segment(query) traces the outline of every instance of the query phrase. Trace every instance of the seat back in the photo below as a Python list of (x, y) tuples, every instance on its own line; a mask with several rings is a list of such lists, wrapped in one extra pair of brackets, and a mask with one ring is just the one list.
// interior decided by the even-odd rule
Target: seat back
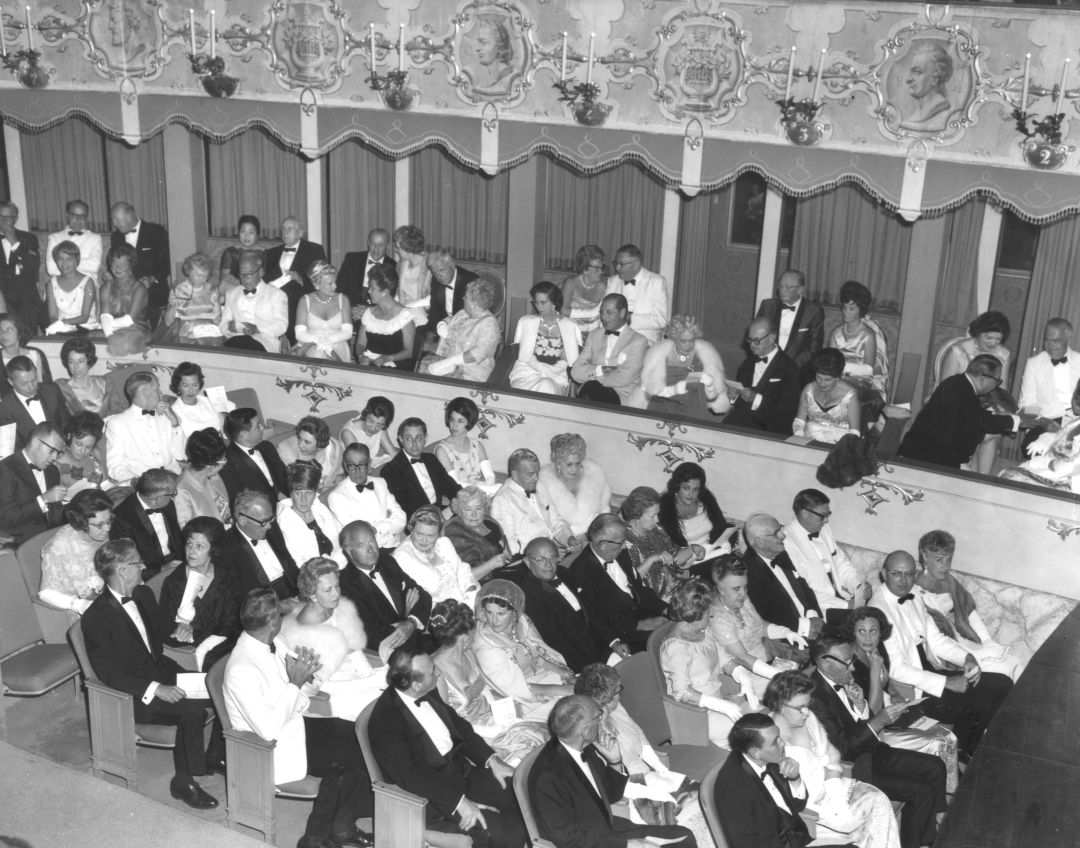
[(356, 722), (356, 732), (370, 779), (372, 783), (379, 782), (386, 783), (387, 780), (372, 751), (368, 731), (368, 727), (376, 702), (372, 701), (362, 712)]
[(728, 752), (724, 751), (721, 758), (706, 774), (701, 781), (699, 789), (699, 800), (709, 830), (716, 848), (730, 848), (715, 801), (715, 786), (718, 774), (727, 758)]
[(663, 703), (663, 689), (653, 664), (653, 659), (646, 653), (639, 653), (623, 660), (615, 666), (622, 685), (621, 702), (629, 714), (643, 731), (651, 746), (656, 748), (670, 741), (671, 733)]
[(96, 677), (89, 658), (82, 629), (82, 623), (81, 618), (72, 624), (68, 631), (68, 638), (74, 652), (83, 677), (88, 680)]
[(223, 730), (232, 730), (233, 728), (226, 709), (223, 690), (223, 681), (226, 665), (231, 652), (216, 661), (205, 674), (205, 684), (213, 704), (214, 710), (220, 720)]
[(25, 583), (14, 553), (10, 551), (4, 551), (0, 556), (0, 658), (7, 657), (32, 645), (43, 642), (44, 638), (31, 600), (32, 596)]
[(41, 557), (43, 548), (61, 528), (55, 527), (40, 533), (26, 540), (18, 546), (15, 553), (27, 590), (32, 598), (36, 596), (40, 589), (41, 579)]
[(941, 346), (935, 355), (932, 365), (932, 379), (931, 384), (927, 386), (924, 392), (924, 396), (928, 399), (941, 381), (941, 373), (944, 361), (947, 355), (954, 347), (967, 339), (967, 335), (953, 338)]
[(256, 391), (251, 387), (228, 390), (226, 394), (227, 399), (233, 403), (238, 408), (254, 408), (259, 414), (260, 419), (263, 418), (261, 409), (261, 405)]
[(515, 770), (513, 777), (513, 787), (530, 842), (534, 848), (539, 848), (540, 845), (549, 844), (540, 835), (537, 821), (531, 805), (531, 799), (529, 795), (529, 780), (531, 771), (539, 754), (543, 750), (541, 746), (533, 750), (521, 761)]
[(646, 652), (650, 659), (654, 675), (660, 687), (662, 694), (667, 695), (667, 689), (660, 658), (660, 650), (663, 643), (669, 636), (678, 623), (670, 621), (662, 624), (650, 633), (647, 641)]

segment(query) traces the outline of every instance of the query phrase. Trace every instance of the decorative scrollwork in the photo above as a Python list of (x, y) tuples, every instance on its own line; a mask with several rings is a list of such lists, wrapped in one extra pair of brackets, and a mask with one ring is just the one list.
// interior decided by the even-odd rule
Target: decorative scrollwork
[[(655, 446), (664, 448), (655, 455), (664, 462), (663, 472), (669, 473), (677, 464), (692, 458), (696, 463), (715, 456), (715, 449), (689, 442), (674, 440), (670, 438), (665, 439), (652, 436), (644, 436), (634, 433), (627, 433), (627, 441), (642, 452), (646, 447)], [(671, 433), (676, 428), (681, 428), (681, 425), (673, 425)], [(658, 427), (663, 427), (662, 423), (658, 421)]]
[(1080, 535), (1080, 522), (1075, 522), (1050, 518), (1048, 520), (1047, 529), (1057, 534), (1064, 542), (1070, 535), (1075, 534)]
[(671, 421), (661, 420), (656, 422), (656, 428), (659, 430), (667, 430), (669, 438), (673, 437), (676, 432), (683, 434), (687, 433), (685, 426), (680, 423)]
[(340, 401), (353, 395), (352, 387), (343, 386), (321, 382), (318, 378), (327, 374), (326, 369), (311, 363), (300, 366), (302, 372), (310, 371), (311, 376), (310, 380), (276, 377), (276, 385), (291, 394), (293, 388), (301, 388), (300, 395), (309, 401), (310, 407), (308, 412), (317, 413), (319, 405), (325, 401), (331, 393)]
[[(153, 372), (161, 370), (170, 380), (174, 370), (174, 366), (158, 362), (152, 362), (146, 361), (145, 366), (141, 363), (135, 363), (127, 361), (119, 361), (109, 360), (106, 364), (106, 371), (115, 371), (128, 368), (134, 364), (138, 364), (140, 368)], [(145, 362), (149, 354), (149, 348), (142, 353)]]
[(890, 502), (890, 498), (884, 497), (879, 490), (893, 493), (901, 498), (903, 505), (907, 506), (914, 502), (923, 500), (925, 496), (924, 490), (906, 487), (891, 481), (884, 480), (876, 477), (863, 477), (859, 484), (869, 487), (863, 491), (855, 493), (866, 502), (866, 514), (877, 515), (876, 507), (885, 502)]
[(491, 407), (479, 407), (479, 418), (477, 424), (478, 438), (487, 440), (487, 432), (497, 426), (496, 422), (501, 420), (511, 428), (523, 423), (525, 419), (524, 414)]

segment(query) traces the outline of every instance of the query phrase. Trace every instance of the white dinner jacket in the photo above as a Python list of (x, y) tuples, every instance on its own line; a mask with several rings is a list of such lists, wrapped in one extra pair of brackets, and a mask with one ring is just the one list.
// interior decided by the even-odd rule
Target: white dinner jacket
[(507, 538), (508, 549), (513, 553), (523, 553), (525, 546), (534, 539), (540, 537), (552, 538), (564, 545), (570, 534), (570, 529), (566, 522), (554, 515), (549, 505), (545, 504), (538, 493), (531, 499), (527, 497), (524, 491), (512, 478), (508, 478), (492, 498), (491, 517), (500, 524)]
[(386, 481), (381, 478), (369, 477), (367, 482), (373, 484), (373, 488), (358, 492), (355, 484), (347, 477), (331, 490), (327, 497), (327, 505), (342, 527), (361, 519), (375, 527), (377, 544), (381, 548), (395, 548), (401, 543), (406, 522), (406, 516), (396, 499), (388, 490)]
[[(287, 331), (289, 322), (288, 307), (288, 297), (284, 292), (264, 282), (260, 282), (256, 288), (255, 301), (255, 324), (259, 331), (253, 336), (270, 353), (281, 353), (281, 339)], [(240, 299), (246, 297), (243, 287), (237, 285), (227, 293), (220, 323), (220, 329), (227, 339), (241, 334), (231, 331), (229, 325), (231, 321), (242, 322), (239, 305)]]
[(631, 315), (630, 324), (634, 330), (646, 337), (650, 345), (656, 343), (661, 337), (670, 320), (670, 301), (667, 283), (665, 277), (643, 268), (637, 273), (635, 286), (626, 287), (621, 277), (614, 275), (608, 278), (606, 294), (621, 294), (626, 298)]
[[(518, 320), (513, 343), (519, 345), (518, 359), (527, 362), (535, 361), (535, 347), (540, 324), (540, 319), (538, 315), (527, 315)], [(582, 342), (578, 325), (568, 318), (558, 317), (557, 324), (562, 339), (567, 368), (571, 367), (578, 357)]]
[(174, 427), (166, 415), (143, 416), (141, 407), (132, 405), (122, 412), (109, 416), (105, 419), (106, 465), (110, 478), (122, 484), (152, 468), (162, 467), (176, 473), (180, 472), (180, 462), (186, 458), (183, 430), (180, 424)]
[[(1052, 419), (1059, 418), (1070, 411), (1072, 394), (1080, 378), (1080, 353), (1070, 348), (1066, 352), (1067, 362), (1057, 366), (1052, 365), (1048, 354), (1044, 351), (1027, 359), (1022, 377), (1019, 404), (1021, 411), (1034, 413)], [(1067, 390), (1059, 394), (1056, 371), (1067, 368)]]
[[(810, 540), (806, 529), (795, 519), (784, 527), (785, 535), (784, 547), (797, 570), (804, 578), (815, 594), (822, 610), (846, 608), (847, 602), (854, 594), (855, 587), (862, 581), (847, 555), (837, 544), (829, 524), (824, 524), (817, 540)], [(829, 578), (831, 571), (841, 596), (837, 597)]]
[(64, 229), (50, 234), (47, 239), (44, 255), (47, 273), (54, 277), (59, 275), (60, 271), (53, 257), (53, 249), (63, 241), (71, 241), (80, 249), (80, 259), (77, 269), (81, 274), (91, 276), (96, 283), (100, 283), (100, 275), (102, 263), (103, 249), (102, 243), (103, 239), (101, 234), (88, 230), (83, 231), (81, 235), (75, 236), (68, 236), (69, 228)]

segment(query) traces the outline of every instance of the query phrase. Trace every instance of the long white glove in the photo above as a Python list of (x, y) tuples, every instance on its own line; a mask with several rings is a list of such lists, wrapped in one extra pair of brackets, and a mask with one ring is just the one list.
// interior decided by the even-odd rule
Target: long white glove
[(794, 631), (786, 627), (780, 625), (769, 623), (766, 627), (766, 634), (768, 638), (777, 639), (782, 639), (796, 647), (805, 649), (808, 644), (806, 639)]
[(743, 713), (737, 704), (727, 700), (707, 695), (700, 695), (700, 706), (706, 709), (717, 712), (729, 718), (733, 721), (737, 721)]
[(775, 668), (767, 662), (760, 660), (755, 660), (753, 664), (753, 674), (769, 679), (780, 673), (779, 669)]
[(738, 666), (733, 671), (731, 676), (740, 686), (740, 692), (746, 698), (750, 711), (757, 711), (760, 707), (760, 702), (754, 692), (753, 685), (753, 676), (749, 670), (742, 666)]
[(687, 393), (687, 386), (686, 381), (680, 381), (675, 384), (666, 386), (659, 392), (657, 396), (666, 398)]
[(435, 376), (444, 376), (451, 373), (459, 366), (464, 364), (464, 354), (456, 354), (431, 363), (428, 367), (428, 373)]
[(701, 384), (707, 388), (713, 387), (715, 382), (711, 375), (707, 374), (709, 373), (702, 372), (700, 378)]
[(448, 324), (449, 323), (445, 320), (438, 322), (436, 329), (436, 333), (439, 338), (443, 338), (447, 337), (449, 333)]
[(485, 482), (489, 484), (492, 484), (496, 482), (496, 476), (491, 463), (490, 460), (484, 459), (479, 464), (479, 470)]

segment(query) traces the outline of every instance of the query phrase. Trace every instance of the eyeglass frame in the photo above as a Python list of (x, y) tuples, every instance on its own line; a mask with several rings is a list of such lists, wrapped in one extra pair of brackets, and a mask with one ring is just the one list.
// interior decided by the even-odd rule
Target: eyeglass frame
[(825, 659), (830, 659), (849, 668), (854, 667), (856, 660), (854, 656), (846, 660), (841, 659), (831, 654), (825, 654), (820, 658)]
[(261, 528), (265, 528), (268, 527), (277, 521), (277, 516), (273, 514), (268, 519), (258, 519), (240, 511), (237, 516), (246, 519), (256, 524)]

